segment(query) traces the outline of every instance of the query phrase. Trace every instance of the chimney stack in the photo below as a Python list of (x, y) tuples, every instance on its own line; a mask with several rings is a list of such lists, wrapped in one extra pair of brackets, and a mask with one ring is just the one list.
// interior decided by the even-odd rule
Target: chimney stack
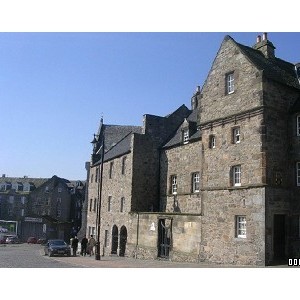
[(268, 59), (273, 58), (275, 58), (275, 46), (268, 40), (268, 36), (266, 32), (264, 34), (263, 32), (262, 39), (260, 35), (257, 36), (256, 43), (253, 47), (253, 48), (262, 52), (264, 56)]

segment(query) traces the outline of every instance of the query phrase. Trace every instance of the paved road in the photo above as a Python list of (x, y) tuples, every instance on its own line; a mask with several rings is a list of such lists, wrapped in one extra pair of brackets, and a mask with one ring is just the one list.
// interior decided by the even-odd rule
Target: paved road
[[(83, 256), (69, 257), (49, 257), (44, 255), (43, 246), (36, 244), (37, 245), (23, 243), (25, 244), (7, 245), (0, 245), (0, 268), (227, 268), (241, 268), (245, 267), (250, 268), (255, 268), (255, 266), (237, 266), (202, 263), (187, 263), (175, 262), (160, 260), (147, 260), (130, 258), (126, 257), (110, 256), (101, 257), (101, 260), (96, 260), (94, 256), (89, 256), (81, 257)], [(285, 265), (275, 266), (278, 267), (288, 267)]]

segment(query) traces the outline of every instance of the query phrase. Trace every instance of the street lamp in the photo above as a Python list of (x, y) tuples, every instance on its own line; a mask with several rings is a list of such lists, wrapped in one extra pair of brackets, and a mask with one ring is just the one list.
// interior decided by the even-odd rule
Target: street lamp
[(101, 218), (101, 213), (102, 191), (103, 173), (104, 153), (104, 133), (102, 137), (101, 155), (101, 159), (100, 174), (98, 184), (98, 198), (97, 217), (96, 219), (97, 223), (97, 234), (96, 249), (95, 258), (96, 260), (100, 260), (101, 259), (100, 250), (100, 238)]

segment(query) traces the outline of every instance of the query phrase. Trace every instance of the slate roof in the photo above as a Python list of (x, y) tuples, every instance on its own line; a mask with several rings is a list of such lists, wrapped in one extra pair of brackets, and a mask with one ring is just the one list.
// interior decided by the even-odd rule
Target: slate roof
[[(162, 148), (167, 148), (182, 144), (182, 125), (184, 121), (183, 119), (183, 121), (177, 129), (173, 136), (172, 137)], [(197, 110), (193, 110), (187, 118), (187, 121), (193, 123), (197, 124)], [(199, 139), (201, 136), (201, 134), (199, 130), (198, 129), (195, 133), (190, 136), (189, 141), (193, 141)]]
[(0, 177), (0, 183), (11, 183), (11, 184), (16, 183), (18, 183), (16, 182), (24, 184), (22, 185), (27, 184), (33, 184), (36, 188), (40, 186), (44, 183), (50, 179), (48, 178), (38, 178), (20, 177), (8, 177), (4, 176), (6, 177)]
[(233, 39), (229, 36), (226, 36), (225, 39), (231, 38), (238, 47), (239, 47), (242, 52), (259, 70), (263, 70), (265, 76), (270, 79), (298, 89), (300, 89), (300, 85), (295, 71), (295, 65), (289, 62), (283, 60), (276, 57), (272, 58), (266, 58), (261, 51), (238, 43)]

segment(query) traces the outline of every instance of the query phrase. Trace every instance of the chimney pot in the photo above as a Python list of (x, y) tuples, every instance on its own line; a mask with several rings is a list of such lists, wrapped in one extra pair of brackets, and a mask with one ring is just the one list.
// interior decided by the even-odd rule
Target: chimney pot
[(263, 40), (267, 40), (268, 38), (267, 37), (267, 33), (263, 33)]
[(258, 35), (257, 38), (257, 43), (261, 42), (261, 35)]

